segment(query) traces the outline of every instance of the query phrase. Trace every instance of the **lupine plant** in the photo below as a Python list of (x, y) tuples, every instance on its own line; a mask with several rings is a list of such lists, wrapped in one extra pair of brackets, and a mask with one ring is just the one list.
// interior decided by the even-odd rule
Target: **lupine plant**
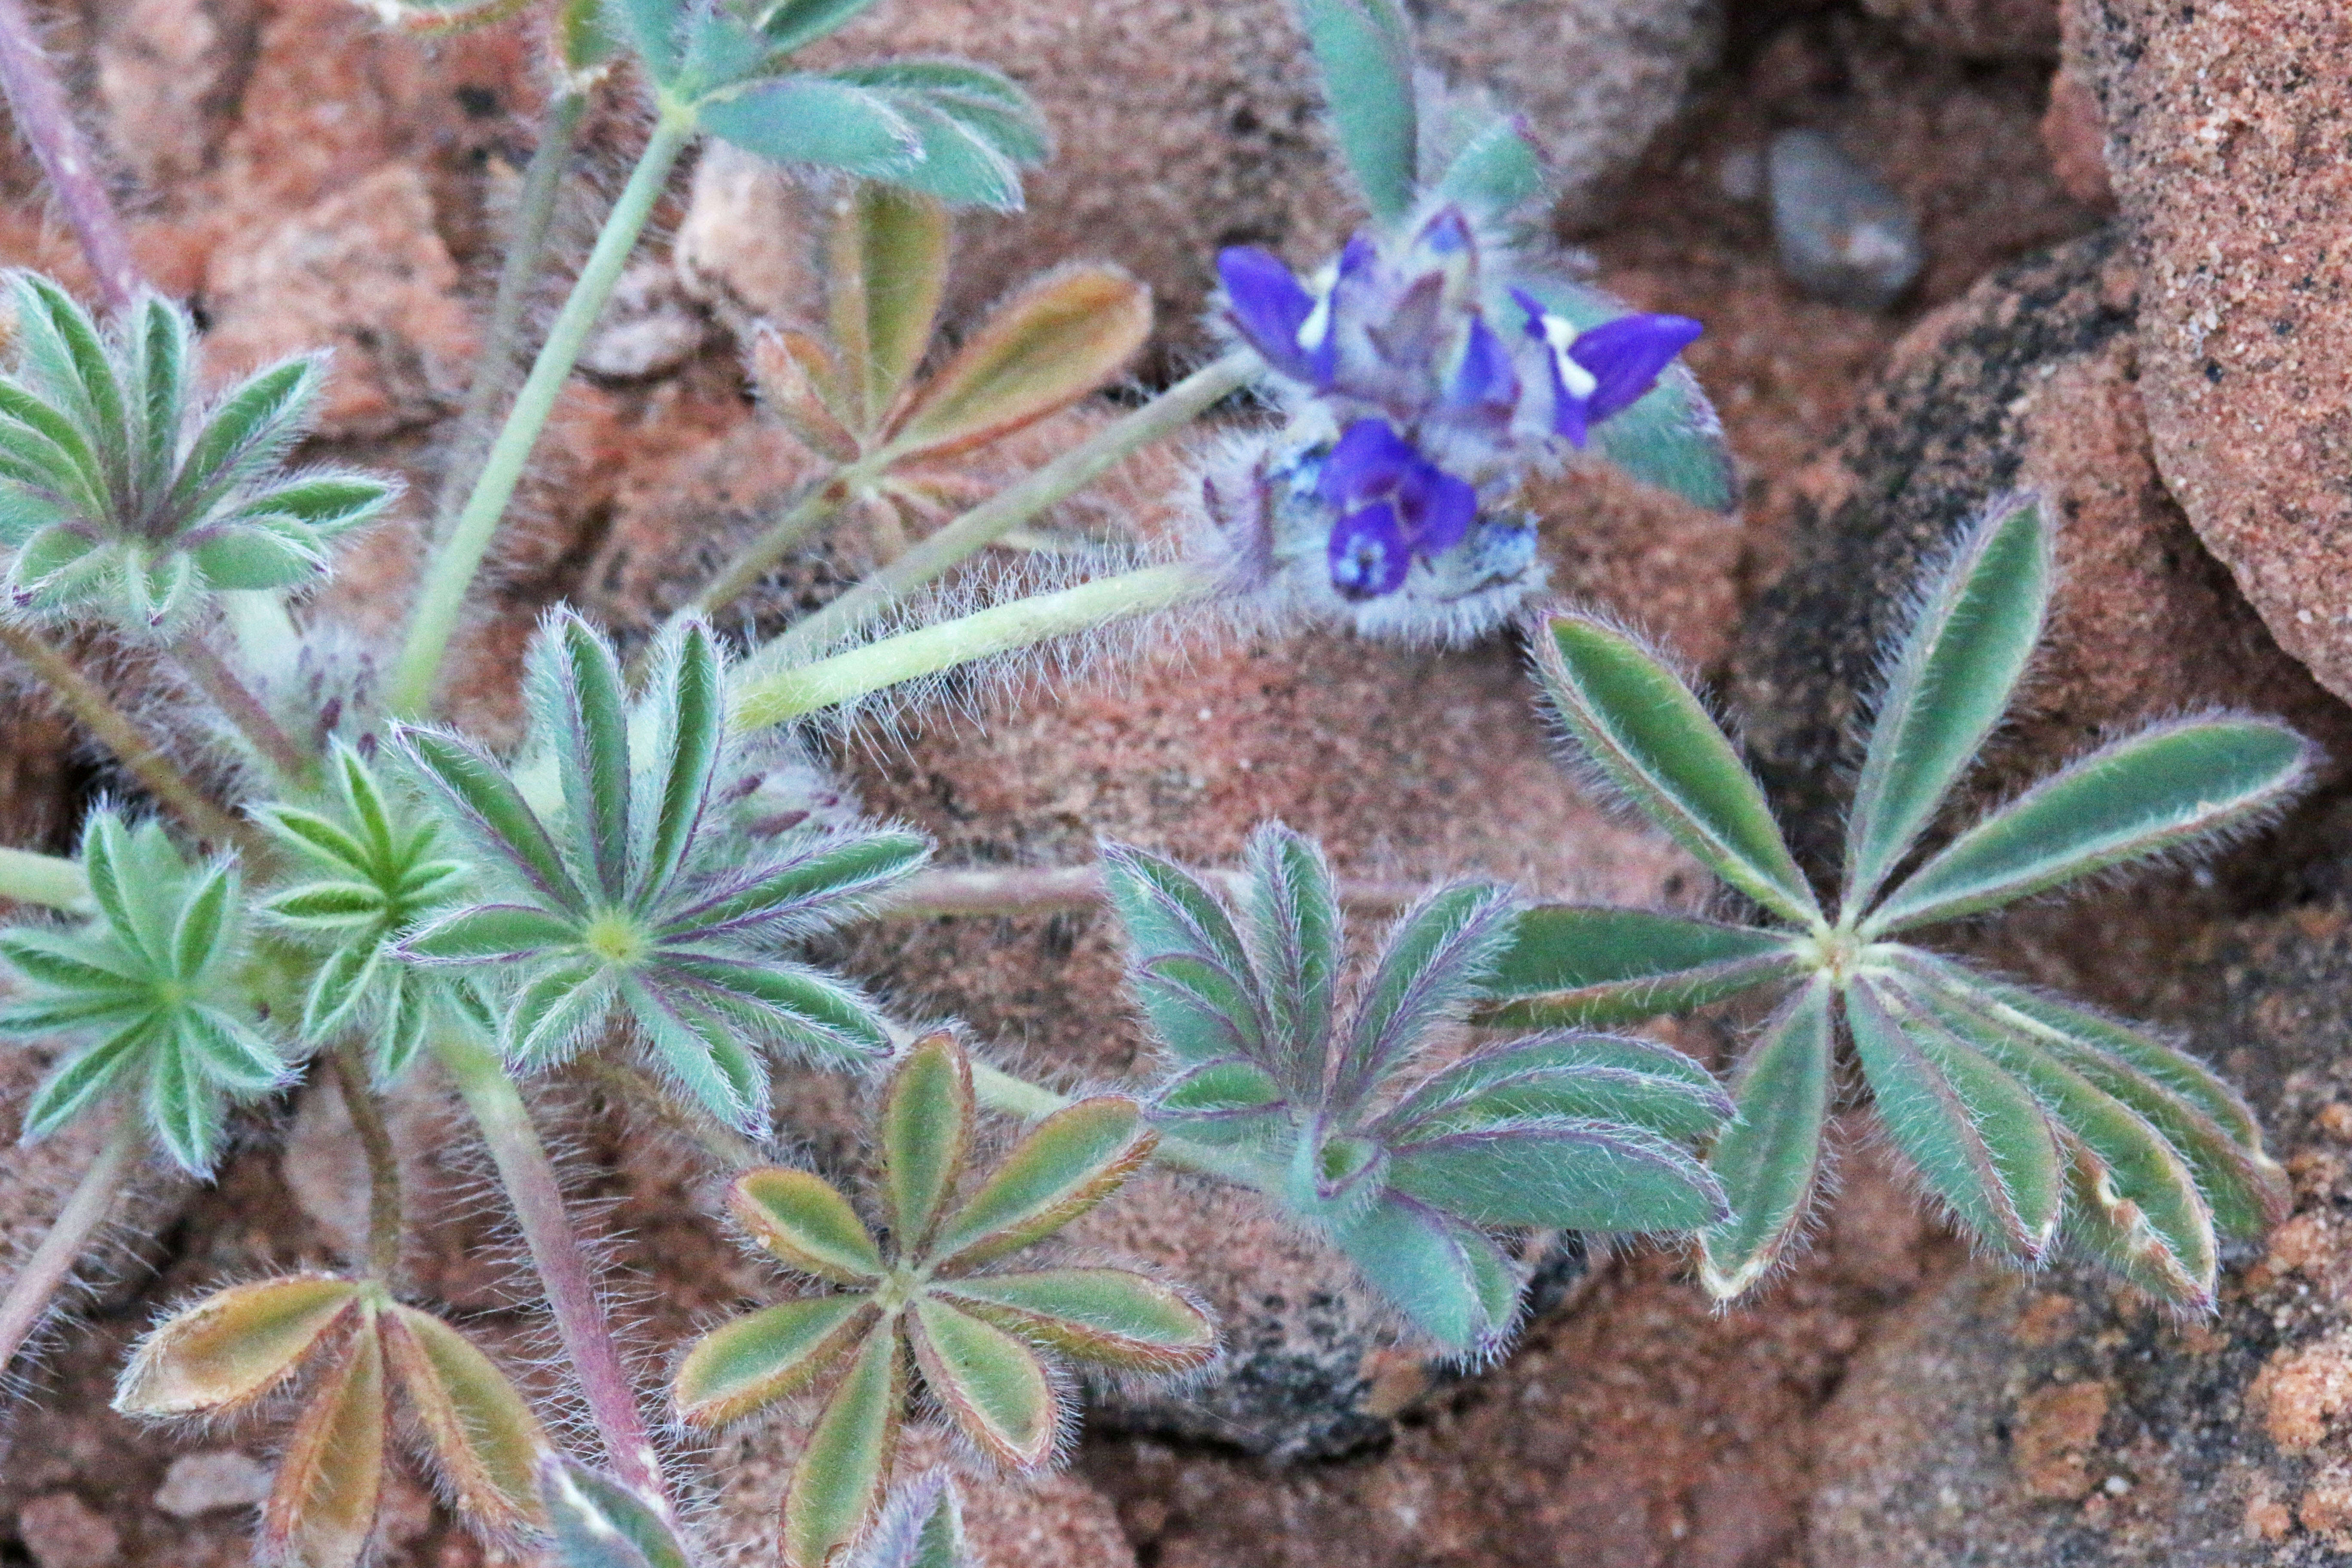
[[(1566, 721), (1612, 776), (1764, 913), (1761, 926), (1523, 905), (1483, 881), (1430, 891), (1350, 985), (1334, 879), (1315, 846), (1276, 826), (1253, 839), (1237, 905), (1171, 861), (1114, 847), (1103, 868), (1162, 1069), (1147, 1083), (1074, 1101), (995, 1067), (950, 1031), (909, 1039), (882, 1000), (810, 960), (809, 938), (925, 903), (927, 841), (842, 807), (798, 721), (887, 689), (1178, 609), (1213, 607), (1243, 624), (1445, 641), (1498, 627), (1542, 581), (1528, 479), (1593, 457), (1717, 509), (1735, 479), (1718, 429), (1679, 354), (1696, 322), (1622, 310), (1571, 276), (1542, 243), (1540, 163), (1515, 121), (1421, 71), (1394, 0), (1298, 0), (1366, 225), (1336, 259), (1303, 273), (1254, 249), (1214, 258), (1226, 351), (989, 495), (979, 454), (1105, 384), (1147, 332), (1149, 300), (1115, 268), (1054, 269), (936, 353), (950, 208), (1012, 210), (1048, 138), (1022, 91), (988, 67), (931, 58), (804, 68), (800, 56), (867, 9), (863, 0), (377, 0), (389, 20), (425, 32), (522, 16), (545, 31), (552, 85), (467, 406), (429, 505), (415, 598), (381, 646), (304, 595), (333, 574), (343, 541), (398, 501), (390, 479), (293, 461), (326, 373), (318, 355), (270, 364), (207, 399), (193, 318), (145, 287), (47, 65), (0, 27), (0, 79), (90, 264), (104, 310), (20, 273), (0, 370), (0, 642), (121, 769), (69, 858), (0, 849), (0, 893), (29, 909), (0, 931), (11, 986), (0, 1030), (56, 1047), (21, 1121), (36, 1139), (89, 1124), (100, 1147), (49, 1233), (0, 1292), (0, 1372), (28, 1340), (150, 1154), (203, 1176), (319, 1071), (332, 1077), (369, 1171), (368, 1233), (347, 1258), (235, 1281), (167, 1312), (131, 1358), (117, 1407), (156, 1421), (293, 1413), (260, 1547), (305, 1568), (362, 1562), (400, 1434), (460, 1517), (504, 1550), (546, 1550), (565, 1568), (686, 1568), (698, 1559), (677, 1460), (656, 1440), (528, 1087), (582, 1073), (693, 1139), (754, 1243), (814, 1285), (678, 1346), (670, 1393), (685, 1423), (799, 1422), (804, 1429), (782, 1504), (782, 1557), (811, 1567), (945, 1568), (961, 1559), (953, 1481), (895, 1473), (916, 1380), (968, 1463), (1034, 1472), (1060, 1454), (1075, 1416), (1070, 1363), (1128, 1378), (1197, 1372), (1216, 1331), (1181, 1287), (1076, 1255), (1026, 1257), (1149, 1161), (1248, 1188), (1349, 1257), (1420, 1346), (1461, 1360), (1498, 1353), (1518, 1319), (1529, 1232), (1699, 1233), (1712, 1287), (1736, 1293), (1783, 1256), (1810, 1201), (1842, 1016), (1890, 1131), (1930, 1187), (1988, 1245), (2034, 1258), (2062, 1234), (2180, 1302), (2210, 1297), (2215, 1236), (2258, 1226), (2280, 1190), (2250, 1118), (2218, 1078), (2140, 1033), (1893, 939), (2256, 817), (2305, 771), (2302, 742), (2255, 720), (2202, 720), (2117, 743), (1923, 858), (1922, 832), (2000, 712), (2041, 622), (2048, 547), (2037, 513), (2013, 507), (1971, 535), (1892, 668), (1836, 919), (1796, 870), (1737, 755), (1678, 679), (1605, 622), (1556, 618), (1538, 641)], [(559, 607), (528, 643), (521, 743), (505, 748), (442, 675), (533, 450), (681, 155), (709, 135), (792, 168), (835, 214), (809, 313), (753, 333), (752, 379), (822, 463), (743, 554), (635, 647)], [(489, 1156), (599, 1455), (573, 1455), (530, 1393), (410, 1288), (399, 1139), (383, 1095), (454, 1089)], [(1128, 563), (950, 616), (921, 595), (1045, 515), (1117, 464), (1253, 389), (1268, 404), (1191, 471), (1189, 525)], [(782, 1163), (768, 1051), (849, 1074), (884, 1073), (871, 1203)], [(650, 113), (646, 149), (534, 351), (531, 300), (589, 104), (634, 85)], [(814, 531), (860, 514), (881, 525), (878, 568), (777, 637), (737, 648), (709, 622)], [(1727, 1094), (1688, 1058), (1583, 1026), (1691, 1005), (1769, 981), (1795, 990)], [(982, 1160), (983, 1110), (1024, 1123), (1001, 1161)]]
[(1585, 615), (1549, 617), (1537, 634), (1538, 666), (1565, 726), (1590, 768), (1757, 910), (1759, 923), (1725, 923), (1644, 911), (1556, 906), (1529, 910), (1496, 981), (1496, 1017), (1561, 1025), (1639, 1019), (1773, 986), (1786, 994), (1737, 1068), (1732, 1093), (1739, 1112), (1707, 1156), (1733, 1213), (1702, 1233), (1703, 1279), (1717, 1297), (1738, 1297), (1771, 1271), (1802, 1235), (1820, 1187), (1840, 1034), (1849, 1040), (1880, 1124), (1927, 1194), (1986, 1252), (2031, 1266), (2063, 1243), (2183, 1309), (2210, 1309), (2220, 1237), (2252, 1237), (2282, 1215), (2287, 1188), (2242, 1099), (2203, 1063), (2130, 1026), (1913, 944), (1910, 932), (1980, 915), (2111, 868), (2206, 847), (2273, 814), (2308, 778), (2313, 749), (2289, 728), (2263, 718), (2220, 715), (2156, 724), (2091, 752), (1927, 849), (1929, 829), (2007, 710), (2042, 631), (2051, 588), (2052, 538), (2042, 504), (2030, 495), (1999, 500), (1965, 530), (1889, 654), (1847, 823), (1838, 897), (1825, 903), (1799, 868), (1733, 744), (1672, 668), (1615, 624)]
[(1151, 1101), (1153, 1116), (1172, 1132), (1235, 1155), (1231, 1173), (1264, 1192), (1286, 1214), (1330, 1239), (1417, 1330), (1456, 1356), (1493, 1352), (1516, 1325), (1522, 1269), (1491, 1230), (1539, 1226), (1601, 1232), (1690, 1232), (1728, 1215), (1719, 1185), (1685, 1146), (1719, 1131), (1730, 1103), (1698, 1063), (1654, 1041), (1554, 1030), (1444, 1055), (1515, 935), (1513, 899), (1498, 886), (1469, 882), (1437, 890), (1396, 922), (1370, 973), (1343, 991), (1343, 927), (1330, 871), (1316, 846), (1276, 825), (1252, 837), (1239, 917), (1181, 867), (1127, 846), (1108, 850), (1105, 872), (1129, 944), (1129, 982), (1169, 1068)]
[(819, 1568), (859, 1536), (878, 1505), (898, 1441), (910, 1363), (934, 1400), (978, 1450), (1016, 1470), (1038, 1471), (1055, 1459), (1067, 1430), (1056, 1364), (1064, 1357), (1130, 1373), (1166, 1373), (1202, 1366), (1216, 1348), (1211, 1321), (1182, 1292), (1131, 1269), (1097, 1267), (1002, 1268), (1003, 1260), (1034, 1247), (1111, 1196), (1149, 1156), (1156, 1140), (1138, 1102), (1119, 1095), (1080, 1100), (1048, 1115), (983, 1179), (961, 1196), (976, 1129), (971, 1066), (960, 1041), (942, 1031), (915, 1043), (893, 1071), (877, 1121), (877, 1178), (887, 1241), (878, 1240), (845, 1195), (818, 1175), (784, 1167), (751, 1171), (735, 1181), (730, 1204), (743, 1230), (784, 1267), (835, 1287), (739, 1319), (708, 1333), (683, 1358), (673, 1385), (679, 1415), (697, 1426), (727, 1424), (824, 1379), (833, 1383), (784, 1501), (782, 1542), (785, 1568)]

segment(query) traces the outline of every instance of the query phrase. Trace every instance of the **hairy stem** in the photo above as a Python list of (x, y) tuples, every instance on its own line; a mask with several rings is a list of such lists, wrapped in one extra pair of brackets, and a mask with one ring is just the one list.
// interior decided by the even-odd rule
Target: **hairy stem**
[(398, 716), (420, 717), (428, 706), (460, 615), (496, 529), (522, 477), (528, 458), (667, 184), (668, 174), (694, 132), (691, 113), (666, 110), (602, 230), (486, 458), (467, 502), (429, 564), (390, 686), (390, 708)]
[(757, 584), (794, 546), (846, 503), (854, 478), (847, 470), (835, 469), (817, 478), (777, 518), (764, 532), (743, 550), (665, 625), (664, 631), (692, 616), (707, 616), (723, 608)]
[(100, 1150), (37, 1247), (0, 1297), (0, 1373), (4, 1373), (72, 1274), (93, 1237), (109, 1217), (135, 1165), (140, 1144), (139, 1118), (119, 1108)]
[[(1071, 1104), (1067, 1097), (999, 1068), (977, 1062), (972, 1064), (972, 1082), (976, 1100), (984, 1107), (1028, 1121), (1039, 1121)], [(1215, 1177), (1250, 1187), (1264, 1187), (1268, 1176), (1252, 1158), (1238, 1152), (1202, 1144), (1162, 1132), (1151, 1154), (1155, 1162), (1171, 1169)]]
[(396, 1149), (356, 1041), (345, 1040), (326, 1056), (365, 1157), (370, 1181), (367, 1267), (371, 1277), (388, 1285), (396, 1284), (404, 1232), (402, 1182)]
[(451, 458), (436, 492), (432, 513), (432, 534), (437, 540), (449, 530), (467, 494), (479, 478), (488, 455), (487, 437), (498, 409), (512, 387), (526, 310), (541, 267), (561, 194), (591, 95), (584, 85), (566, 85), (548, 105), (514, 214), (487, 331), (468, 393), (448, 447)]
[(594, 1282), (590, 1261), (569, 1218), (558, 1177), (519, 1094), (494, 1050), (452, 1031), (440, 1037), (435, 1048), (478, 1126), (516, 1215), (556, 1323), (567, 1360), (578, 1381), (615, 1474), (666, 1516), (674, 1517), (655, 1447)]
[(262, 700), (212, 647), (194, 633), (176, 639), (172, 647), (173, 658), (285, 784), (308, 784), (316, 780), (316, 763), (285, 731)]
[(91, 908), (87, 881), (79, 865), (73, 860), (11, 847), (0, 847), (0, 898), (76, 913), (86, 912)]
[[(1092, 865), (1063, 868), (1003, 867), (941, 868), (926, 870), (906, 881), (874, 910), (875, 919), (918, 919), (948, 916), (1009, 916), (1090, 908), (1102, 901), (1106, 889), (1099, 869)], [(1423, 889), (1418, 884), (1346, 879), (1338, 885), (1339, 897), (1349, 909), (1369, 913), (1395, 913), (1415, 902)], [(1238, 894), (1241, 879), (1237, 873), (1206, 870), (1193, 873), (1211, 883), (1221, 882)]]
[(66, 709), (157, 798), (182, 818), (199, 837), (215, 843), (234, 845), (249, 857), (267, 855), (267, 846), (255, 830), (215, 803), (119, 709), (103, 689), (80, 672), (64, 652), (23, 624), (0, 619), (0, 644), (39, 677)]
[(751, 660), (750, 670), (763, 674), (788, 665), (860, 627), (896, 599), (934, 580), (1007, 532), (1082, 489), (1130, 455), (1178, 431), (1251, 380), (1260, 364), (1255, 353), (1235, 352), (1197, 371), (1142, 406), (1120, 417), (1019, 481), (930, 534), (830, 604), (762, 648)]
[(1051, 593), (1036, 595), (887, 637), (794, 668), (763, 673), (753, 665), (734, 685), (732, 722), (739, 731), (747, 732), (995, 655), (1206, 597), (1215, 587), (1214, 576), (1198, 565), (1178, 563), (1131, 571)]
[(0, 0), (0, 84), (18, 129), (33, 149), (65, 219), (89, 264), (101, 297), (110, 312), (120, 314), (131, 306), (143, 282), (90, 146), (72, 117), (62, 86), (20, 0)]

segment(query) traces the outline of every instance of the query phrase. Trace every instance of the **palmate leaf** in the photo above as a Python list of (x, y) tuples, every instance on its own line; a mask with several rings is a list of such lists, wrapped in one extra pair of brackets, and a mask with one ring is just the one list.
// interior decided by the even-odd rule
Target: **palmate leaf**
[(810, 1173), (770, 1168), (738, 1178), (731, 1205), (745, 1228), (784, 1265), (850, 1289), (785, 1302), (729, 1321), (700, 1338), (680, 1363), (672, 1394), (681, 1418), (706, 1428), (741, 1418), (790, 1393), (833, 1380), (808, 1447), (786, 1491), (785, 1559), (816, 1563), (861, 1534), (891, 1465), (911, 1362), (934, 1403), (974, 1445), (1013, 1468), (1041, 1469), (1055, 1454), (1064, 1424), (1058, 1359), (1066, 1357), (1136, 1373), (1169, 1373), (1200, 1366), (1214, 1353), (1214, 1328), (1182, 1292), (1124, 1269), (1094, 1268), (973, 1272), (1040, 1239), (1105, 1199), (1148, 1152), (1153, 1139), (1135, 1102), (1111, 1096), (1078, 1102), (1045, 1120), (961, 1205), (950, 1208), (971, 1146), (971, 1066), (954, 1036), (940, 1031), (902, 1052), (878, 1110), (879, 1184), (889, 1228), (877, 1239), (833, 1185)]
[(1869, 931), (1888, 933), (1996, 908), (2107, 868), (2165, 854), (2271, 815), (2307, 784), (2315, 754), (2308, 742), (2283, 724), (2261, 719), (2184, 721), (2144, 731), (2079, 760), (1963, 834), (1898, 885), (1868, 920)]
[(780, 163), (813, 164), (870, 179), (891, 179), (909, 174), (925, 158), (926, 147), (919, 129), (886, 94), (854, 83), (814, 75), (793, 75), (755, 83), (731, 95), (706, 101), (697, 109), (698, 122), (706, 132), (756, 154)]
[(1688, 1010), (1793, 976), (1801, 963), (1784, 933), (1640, 910), (1552, 904), (1522, 909), (1514, 919), (1514, 938), (1486, 980), (1478, 1020), (1486, 1025), (1598, 1027)]
[[(529, 655), (530, 754), (551, 759), (567, 809), (544, 820), (498, 762), (459, 736), (408, 727), (398, 737), (446, 825), (489, 850), (473, 899), (406, 932), (395, 955), (415, 964), (500, 965), (519, 969), (502, 1031), (509, 1060), (538, 1066), (587, 1045), (618, 1016), (683, 1092), (733, 1125), (754, 1131), (767, 1119), (766, 1046), (843, 1058), (883, 1050), (888, 1034), (868, 1001), (845, 982), (776, 956), (782, 944), (833, 924), (921, 864), (929, 846), (911, 832), (873, 831), (804, 837), (781, 853), (762, 852), (736, 834), (730, 816), (712, 810), (712, 793), (726, 764), (723, 659), (707, 627), (693, 623), (656, 643), (646, 688), (634, 710), (624, 700), (618, 662), (607, 642), (576, 616), (558, 614), (544, 625)], [(631, 733), (656, 737), (653, 753), (638, 755)]]
[(875, 0), (778, 0), (757, 14), (756, 26), (778, 52), (794, 50), (840, 29), (870, 6)]
[(2004, 713), (2042, 633), (2053, 574), (2052, 545), (2036, 497), (1995, 502), (1979, 525), (1968, 531), (1908, 630), (1890, 668), (1846, 826), (1844, 896), (1856, 908), (1865, 907), (1929, 822)]
[(986, 68), (953, 60), (901, 58), (839, 68), (829, 79), (881, 95), (901, 115), (919, 139), (921, 153), (910, 167), (885, 177), (908, 188), (956, 205), (978, 205), (1015, 212), (1023, 204), (1020, 168), (1042, 163), (1051, 153), (1050, 138), (1026, 95), (1003, 76)]
[[(1519, 1275), (1481, 1226), (1568, 1226), (1609, 1231), (1685, 1230), (1712, 1224), (1725, 1212), (1717, 1184), (1685, 1146), (1717, 1131), (1730, 1105), (1696, 1062), (1651, 1043), (1563, 1033), (1487, 1046), (1434, 1071), (1424, 1061), (1470, 1012), (1496, 1002), (1489, 978), (1518, 936), (1511, 899), (1496, 886), (1466, 882), (1436, 890), (1397, 921), (1344, 1018), (1335, 1003), (1340, 937), (1328, 869), (1313, 846), (1275, 823), (1252, 837), (1241, 935), (1217, 899), (1187, 872), (1130, 849), (1106, 847), (1105, 876), (1130, 941), (1129, 980), (1171, 1060), (1153, 1114), (1188, 1137), (1236, 1148), (1251, 1184), (1341, 1248), (1416, 1327), (1457, 1355), (1489, 1352), (1513, 1324)], [(1741, 952), (1785, 952), (1788, 939), (1763, 932)]]
[(944, 1468), (926, 1472), (893, 1489), (880, 1518), (846, 1562), (843, 1568), (965, 1568), (967, 1559), (959, 1499), (953, 1483)]
[(1596, 768), (1657, 825), (1724, 880), (1782, 918), (1804, 927), (1821, 921), (1820, 906), (1771, 817), (1760, 787), (1739, 760), (1730, 742), (1684, 682), (1629, 634), (1588, 616), (1553, 617), (1536, 642), (1538, 668), (1561, 717)]

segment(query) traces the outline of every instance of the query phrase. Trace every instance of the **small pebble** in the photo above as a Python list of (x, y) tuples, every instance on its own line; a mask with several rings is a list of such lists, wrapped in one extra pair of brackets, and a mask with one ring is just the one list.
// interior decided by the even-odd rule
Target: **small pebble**
[(1890, 307), (1915, 280), (1924, 262), (1916, 224), (1898, 195), (1874, 173), (1843, 153), (1828, 135), (1810, 130), (1789, 130), (1775, 136), (1769, 152), (1767, 174), (1776, 250), (1783, 271), (1808, 293), (1832, 301), (1876, 310)]
[(185, 1454), (173, 1460), (152, 1501), (158, 1510), (179, 1519), (192, 1519), (212, 1511), (260, 1504), (270, 1494), (272, 1476), (268, 1466), (234, 1448)]

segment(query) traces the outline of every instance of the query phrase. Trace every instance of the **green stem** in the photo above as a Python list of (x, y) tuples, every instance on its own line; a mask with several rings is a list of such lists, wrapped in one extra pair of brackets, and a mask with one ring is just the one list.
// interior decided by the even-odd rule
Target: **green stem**
[(765, 674), (804, 658), (814, 649), (842, 638), (887, 608), (892, 601), (936, 579), (1003, 535), (1080, 490), (1135, 452), (1176, 432), (1252, 380), (1261, 363), (1253, 353), (1236, 352), (1207, 365), (936, 531), (758, 652), (747, 667), (751, 672)]
[(0, 847), (0, 898), (76, 913), (86, 913), (91, 909), (87, 880), (78, 861), (10, 847)]
[(763, 673), (752, 667), (734, 684), (732, 721), (737, 731), (746, 733), (893, 686), (999, 654), (1206, 597), (1216, 583), (1206, 568), (1178, 563), (1144, 568), (991, 607), (940, 624), (911, 630), (795, 668)]
[(486, 457), (468, 500), (432, 561), (412, 612), (409, 631), (389, 687), (389, 705), (396, 715), (417, 718), (427, 710), (461, 612), (496, 529), (522, 477), (528, 458), (667, 184), (669, 173), (695, 132), (691, 111), (666, 106), (650, 140), (615, 205)]
[(516, 1215), (556, 1323), (564, 1352), (617, 1476), (668, 1517), (674, 1517), (654, 1447), (593, 1279), (592, 1267), (568, 1215), (558, 1176), (516, 1088), (495, 1051), (460, 1032), (440, 1036), (435, 1048), (478, 1126)]
[(108, 310), (121, 315), (133, 303), (143, 283), (119, 216), (107, 192), (103, 171), (73, 118), (63, 86), (49, 61), (22, 0), (0, 0), (0, 84), (17, 128), (34, 151), (66, 220), (88, 260)]
[(316, 761), (296, 745), (259, 698), (210, 645), (193, 633), (173, 642), (171, 655), (195, 685), (274, 771), (281, 783), (307, 787), (317, 781)]
[(5, 1370), (36, 1328), (87, 1250), (91, 1238), (105, 1223), (134, 1167), (140, 1145), (140, 1119), (126, 1108), (117, 1108), (103, 1144), (37, 1247), (0, 1297), (0, 1374)]
[[(1028, 1121), (1038, 1121), (1072, 1103), (1067, 1097), (993, 1067), (977, 1062), (972, 1064), (972, 1081), (976, 1100), (984, 1107)], [(1211, 1176), (1255, 1188), (1263, 1188), (1270, 1177), (1249, 1155), (1162, 1133), (1151, 1154), (1155, 1162), (1172, 1169)]]
[(432, 515), (432, 536), (437, 540), (452, 526), (463, 500), (480, 476), (488, 454), (487, 438), (498, 408), (511, 388), (526, 310), (540, 272), (561, 194), (591, 94), (583, 84), (567, 84), (548, 105), (516, 206), (487, 331), (467, 400), (448, 447), (450, 461), (436, 492)]
[(370, 1194), (367, 1264), (371, 1277), (390, 1286), (396, 1284), (404, 1230), (402, 1183), (396, 1149), (357, 1043), (346, 1039), (326, 1057), (365, 1157), (370, 1177)]
[(665, 623), (665, 632), (689, 617), (711, 616), (755, 586), (784, 555), (845, 504), (854, 485), (863, 477), (850, 469), (834, 469), (818, 477), (759, 537), (742, 550), (716, 577)]
[(0, 619), (0, 645), (33, 670), (78, 721), (160, 801), (175, 813), (200, 838), (236, 847), (249, 858), (268, 856), (266, 842), (246, 823), (215, 803), (145, 735), (95, 682), (85, 677), (66, 654), (26, 625)]

